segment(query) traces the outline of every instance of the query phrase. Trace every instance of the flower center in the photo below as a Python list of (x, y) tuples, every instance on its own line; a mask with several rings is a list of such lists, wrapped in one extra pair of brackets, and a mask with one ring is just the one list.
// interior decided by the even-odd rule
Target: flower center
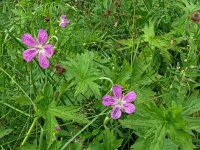
[(64, 19), (61, 19), (61, 24), (64, 23)]
[(116, 103), (114, 104), (117, 105), (121, 108), (124, 103), (123, 99), (115, 99)]
[(36, 48), (40, 51), (43, 51), (43, 46), (39, 44), (38, 44)]

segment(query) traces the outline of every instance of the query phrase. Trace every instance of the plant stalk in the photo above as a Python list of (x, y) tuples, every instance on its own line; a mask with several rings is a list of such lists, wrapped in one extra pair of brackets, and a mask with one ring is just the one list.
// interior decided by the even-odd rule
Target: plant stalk
[(35, 126), (37, 122), (37, 120), (40, 118), (37, 117), (35, 118), (34, 118), (33, 122), (27, 133), (20, 146), (23, 146), (29, 137), (31, 133), (31, 132)]

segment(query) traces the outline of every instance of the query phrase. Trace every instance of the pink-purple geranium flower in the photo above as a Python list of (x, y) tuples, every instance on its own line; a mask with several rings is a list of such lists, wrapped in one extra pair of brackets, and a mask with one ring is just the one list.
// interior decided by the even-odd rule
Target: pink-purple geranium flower
[(37, 40), (36, 40), (29, 34), (23, 34), (22, 38), (22, 42), (29, 47), (28, 49), (23, 52), (23, 57), (26, 62), (31, 62), (38, 53), (38, 58), (39, 64), (41, 68), (46, 69), (49, 67), (49, 62), (48, 58), (49, 58), (53, 55), (54, 51), (54, 49), (52, 45), (48, 44), (46, 44), (48, 37), (48, 35), (46, 31), (42, 29), (40, 29), (38, 33)]
[(122, 92), (122, 87), (119, 85), (114, 85), (112, 89), (113, 93), (113, 97), (109, 95), (107, 95), (103, 96), (102, 100), (102, 104), (105, 106), (113, 106), (113, 108), (111, 112), (111, 117), (114, 119), (119, 119), (121, 117), (122, 111), (128, 113), (126, 114), (130, 114), (134, 112), (135, 112), (135, 106), (130, 102), (133, 102), (136, 98), (137, 97), (136, 93), (132, 91), (128, 93), (123, 97)]
[(60, 24), (59, 25), (63, 28), (65, 28), (68, 23), (69, 25), (70, 21), (71, 20), (66, 19), (66, 15), (61, 15), (60, 18), (60, 22), (59, 20)]

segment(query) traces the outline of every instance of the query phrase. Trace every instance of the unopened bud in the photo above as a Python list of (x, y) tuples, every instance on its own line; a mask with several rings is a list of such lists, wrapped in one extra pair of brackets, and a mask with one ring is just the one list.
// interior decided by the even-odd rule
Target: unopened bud
[(200, 12), (194, 12), (191, 17), (192, 21), (195, 22), (199, 22), (200, 20)]
[(104, 12), (104, 16), (110, 16), (112, 12), (110, 9), (108, 9)]
[(62, 130), (60, 129), (62, 128), (58, 125), (54, 128), (58, 131)]
[(120, 7), (121, 5), (121, 1), (119, 0), (115, 0), (114, 3), (116, 7)]
[(59, 75), (65, 72), (67, 70), (60, 64), (56, 64), (54, 68), (54, 72), (58, 75)]
[(45, 17), (44, 20), (47, 24), (50, 20), (48, 17)]

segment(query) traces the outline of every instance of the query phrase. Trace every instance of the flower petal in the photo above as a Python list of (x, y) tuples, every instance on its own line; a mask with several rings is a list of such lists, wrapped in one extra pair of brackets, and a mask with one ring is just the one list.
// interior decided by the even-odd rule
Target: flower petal
[(69, 24), (70, 22), (70, 20), (66, 19), (65, 18), (64, 23)]
[(119, 106), (115, 106), (112, 110), (111, 114), (111, 118), (114, 119), (119, 119), (121, 117), (121, 113), (122, 113)]
[(124, 96), (123, 100), (126, 102), (131, 102), (135, 100), (137, 96), (135, 92), (134, 93), (133, 91), (128, 93)]
[(122, 107), (123, 109), (126, 113), (130, 114), (134, 112), (135, 112), (135, 106), (131, 103), (125, 103), (125, 105), (124, 103)]
[(60, 23), (60, 26), (63, 28), (67, 27), (66, 26), (66, 24), (67, 23), (64, 22)]
[(70, 21), (71, 20), (65, 19), (63, 20), (61, 20), (60, 26), (63, 28), (65, 28), (68, 23), (69, 25)]
[(36, 42), (33, 37), (29, 34), (23, 34), (22, 39), (22, 43), (30, 47), (32, 47), (36, 46)]
[(38, 52), (38, 50), (34, 48), (30, 48), (32, 49), (28, 49), (23, 52), (23, 57), (26, 62), (28, 62), (32, 61), (34, 57), (35, 57)]
[(115, 103), (115, 101), (111, 96), (107, 95), (103, 96), (102, 100), (102, 104), (105, 106), (110, 106)]
[(41, 29), (40, 29), (38, 33), (38, 42), (42, 45), (46, 43), (48, 36), (47, 32), (45, 30)]
[(47, 56), (49, 58), (53, 55), (54, 51), (54, 50), (53, 46), (49, 44), (50, 45), (46, 45), (43, 47), (45, 56)]
[(62, 15), (61, 14), (60, 19), (65, 19), (66, 17), (66, 15)]
[(114, 85), (112, 89), (114, 97), (116, 99), (121, 99), (122, 97), (122, 87), (119, 85), (115, 85), (115, 87)]
[(39, 54), (39, 59), (38, 57), (39, 64), (41, 68), (46, 69), (49, 67), (49, 62), (47, 57), (45, 56), (44, 55), (41, 51)]

